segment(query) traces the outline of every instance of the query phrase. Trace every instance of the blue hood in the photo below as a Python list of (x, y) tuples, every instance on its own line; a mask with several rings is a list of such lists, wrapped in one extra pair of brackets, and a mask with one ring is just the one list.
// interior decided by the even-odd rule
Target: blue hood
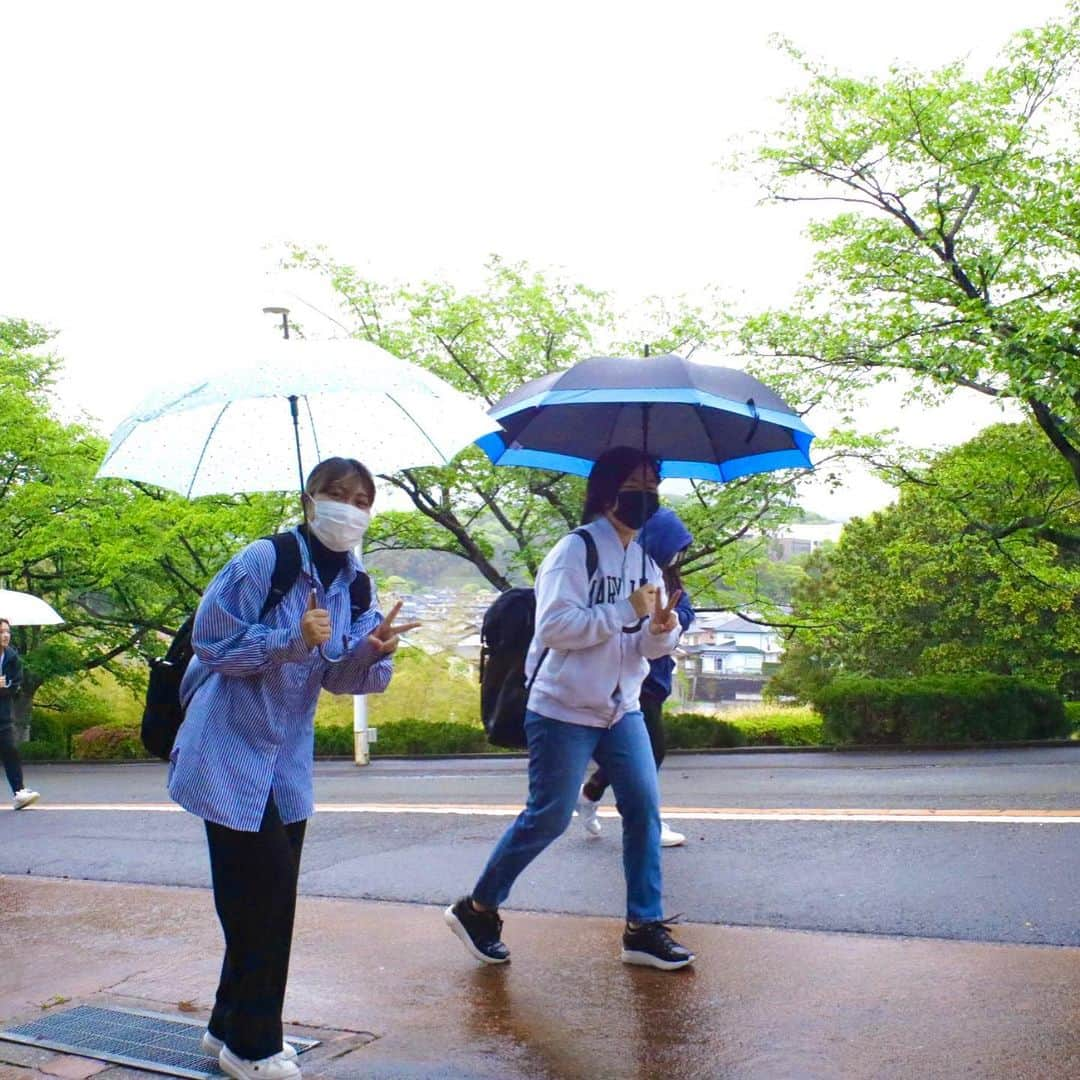
[(641, 530), (638, 538), (648, 555), (662, 568), (668, 564), (674, 555), (687, 547), (692, 541), (692, 535), (675, 512), (667, 508), (660, 508), (646, 523)]

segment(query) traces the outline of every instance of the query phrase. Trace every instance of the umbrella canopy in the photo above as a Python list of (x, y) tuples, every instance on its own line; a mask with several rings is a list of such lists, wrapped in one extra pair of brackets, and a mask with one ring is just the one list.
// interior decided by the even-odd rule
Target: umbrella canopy
[(619, 444), (641, 448), (661, 460), (661, 477), (679, 477), (723, 482), (744, 475), (789, 467), (812, 468), (808, 450), (813, 434), (796, 413), (773, 391), (743, 371), (692, 362), (672, 354), (639, 359), (602, 357), (587, 358), (568, 370), (536, 378), (501, 399), (489, 412), (503, 428), (475, 441), (495, 464), (529, 466), (586, 476), (600, 453)]
[(158, 394), (118, 425), (97, 476), (128, 478), (158, 485), (191, 497), (207, 495), (294, 489), (306, 461), (308, 469), (329, 456), (359, 457), (373, 472), (389, 473), (408, 467), (447, 464), (461, 449), (498, 425), (480, 405), (427, 371), (363, 340), (306, 341), (293, 339), (259, 343), (257, 359), (175, 390)]
[(0, 618), (7, 619), (13, 626), (50, 625), (60, 624), (65, 621), (49, 604), (37, 597), (27, 593), (12, 590), (0, 589)]

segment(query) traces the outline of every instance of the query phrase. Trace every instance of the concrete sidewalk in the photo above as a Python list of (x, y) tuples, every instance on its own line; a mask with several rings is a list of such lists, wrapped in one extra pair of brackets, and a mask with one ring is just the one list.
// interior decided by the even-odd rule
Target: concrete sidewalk
[[(325, 1040), (302, 1060), (305, 1080), (352, 1078), (471, 1080), (681, 1078), (1040, 1078), (1066, 1080), (1080, 1076), (1080, 950), (689, 925), (678, 936), (700, 954), (696, 967), (669, 975), (620, 963), (618, 921), (504, 911), (513, 962), (504, 968), (483, 968), (472, 961), (433, 907), (307, 897), (300, 898), (286, 1016), (288, 1030)], [(221, 942), (209, 892), (203, 890), (0, 876), (0, 1028), (28, 1021), (54, 1002), (112, 1004), (190, 1016), (207, 1016), (220, 964)], [(146, 1078), (153, 1075), (0, 1041), (0, 1080), (54, 1077)]]

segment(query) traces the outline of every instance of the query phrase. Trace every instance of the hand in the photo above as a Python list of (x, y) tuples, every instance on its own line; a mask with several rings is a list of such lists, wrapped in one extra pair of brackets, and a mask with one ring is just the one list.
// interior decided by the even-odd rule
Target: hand
[(302, 636), (305, 644), (309, 650), (324, 644), (329, 641), (331, 634), (331, 622), (329, 612), (317, 606), (316, 591), (313, 587), (309, 595), (308, 608), (302, 618), (300, 626)]
[(637, 589), (630, 595), (629, 600), (632, 605), (637, 616), (643, 618), (649, 615), (659, 601), (659, 591), (656, 585), (644, 584)]
[(394, 624), (402, 606), (402, 602), (398, 601), (368, 638), (369, 643), (381, 656), (388, 656), (395, 651), (399, 643), (400, 636), (423, 625), (417, 621), (401, 624)]
[(682, 594), (681, 590), (676, 590), (665, 605), (661, 605), (660, 591), (656, 589), (655, 606), (650, 623), (650, 632), (655, 635), (666, 634), (678, 627), (678, 618), (674, 611), (676, 605)]
[(5, 675), (0, 675), (0, 688), (7, 688), (7, 679)]

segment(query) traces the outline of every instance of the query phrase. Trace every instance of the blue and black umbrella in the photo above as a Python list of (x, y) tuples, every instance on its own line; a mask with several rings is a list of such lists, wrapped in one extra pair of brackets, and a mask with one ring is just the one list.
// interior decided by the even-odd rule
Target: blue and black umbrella
[(597, 456), (613, 446), (632, 446), (643, 450), (661, 461), (661, 477), (677, 477), (722, 482), (750, 474), (786, 468), (813, 468), (808, 454), (813, 433), (778, 395), (752, 376), (734, 369), (695, 363), (672, 354), (637, 359), (590, 357), (567, 370), (536, 378), (502, 398), (489, 412), (503, 427), (475, 441), (495, 464), (525, 466), (587, 476)]

